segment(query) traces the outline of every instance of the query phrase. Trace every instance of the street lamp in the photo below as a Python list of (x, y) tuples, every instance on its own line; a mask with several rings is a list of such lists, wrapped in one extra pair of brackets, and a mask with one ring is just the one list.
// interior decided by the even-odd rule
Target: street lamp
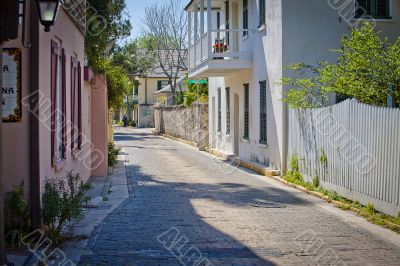
[(36, 0), (38, 10), (39, 14), (39, 18), (41, 23), (45, 28), (44, 30), (45, 32), (49, 32), (50, 31), (50, 27), (54, 25), (58, 13), (60, 1), (58, 0)]

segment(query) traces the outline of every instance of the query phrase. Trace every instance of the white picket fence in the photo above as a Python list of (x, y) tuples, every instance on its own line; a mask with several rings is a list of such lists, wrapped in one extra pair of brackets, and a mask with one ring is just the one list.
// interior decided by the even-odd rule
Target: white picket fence
[(396, 216), (400, 214), (400, 109), (375, 107), (362, 104), (354, 100), (348, 100), (336, 105), (324, 108), (304, 110), (289, 110), (289, 159), (293, 154), (297, 154), (301, 171), (309, 182), (317, 175), (322, 186), (328, 189), (333, 189), (343, 196), (358, 201), (362, 204), (372, 203), (377, 210)]

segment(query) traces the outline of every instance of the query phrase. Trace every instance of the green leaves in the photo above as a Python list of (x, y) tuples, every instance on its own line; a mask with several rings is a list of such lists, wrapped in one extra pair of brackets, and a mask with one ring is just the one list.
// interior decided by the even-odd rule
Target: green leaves
[[(289, 90), (284, 100), (293, 108), (310, 108), (324, 105), (324, 101), (332, 94), (336, 94), (347, 97), (356, 99), (360, 102), (372, 105), (381, 106), (387, 106), (387, 99), (390, 94), (393, 98), (396, 105), (400, 107), (400, 37), (395, 43), (391, 44), (387, 39), (381, 39), (378, 33), (374, 31), (371, 23), (365, 22), (362, 27), (352, 30), (350, 34), (343, 37), (342, 42), (342, 48), (335, 51), (340, 54), (336, 64), (320, 63), (318, 67), (314, 68), (301, 63), (291, 65), (288, 68), (298, 73), (303, 78), (283, 78), (281, 84), (285, 85), (289, 85)], [(394, 90), (389, 90), (390, 86)]]
[(184, 99), (184, 104), (186, 107), (190, 106), (196, 101), (202, 102), (203, 103), (208, 101), (208, 84), (189, 84), (187, 79), (186, 82), (187, 91), (185, 92)]

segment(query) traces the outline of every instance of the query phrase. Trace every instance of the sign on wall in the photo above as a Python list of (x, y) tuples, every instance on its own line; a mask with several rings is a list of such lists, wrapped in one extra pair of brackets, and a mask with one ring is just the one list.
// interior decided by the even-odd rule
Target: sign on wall
[(3, 51), (2, 84), (2, 97), (3, 95), (2, 104), (3, 122), (17, 122), (21, 121), (22, 116), (21, 107), (21, 53), (20, 49), (16, 49), (4, 48)]

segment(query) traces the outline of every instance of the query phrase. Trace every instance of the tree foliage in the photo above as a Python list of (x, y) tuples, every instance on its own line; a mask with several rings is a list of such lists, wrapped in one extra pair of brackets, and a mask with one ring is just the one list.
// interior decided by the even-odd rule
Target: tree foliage
[(123, 17), (123, 11), (126, 7), (125, 0), (87, 0), (91, 8), (87, 9), (87, 20), (93, 22), (88, 25), (97, 25), (92, 21), (98, 19), (98, 25), (104, 25), (97, 28), (98, 32), (93, 29), (88, 29), (85, 38), (85, 51), (87, 58), (88, 64), (97, 74), (104, 74), (107, 80), (108, 98), (110, 108), (118, 109), (122, 106), (124, 98), (128, 94), (129, 90), (132, 86), (127, 74), (128, 66), (112, 59), (112, 55), (118, 48), (117, 42), (130, 35), (131, 25), (129, 21)]
[(317, 67), (310, 66), (302, 63), (292, 65), (287, 67), (301, 74), (301, 78), (283, 78), (282, 84), (289, 85), (290, 89), (285, 97), (285, 101), (293, 108), (309, 108), (326, 104), (329, 96), (335, 94), (349, 98), (353, 98), (363, 103), (378, 106), (387, 106), (388, 96), (392, 98), (396, 106), (400, 106), (400, 37), (392, 44), (387, 38), (381, 39), (378, 32), (375, 32), (371, 23), (366, 22), (359, 28), (352, 29), (349, 35), (345, 35), (342, 40), (342, 48), (335, 51), (339, 53), (338, 63), (332, 64), (325, 62), (320, 63)]
[(185, 92), (184, 97), (184, 104), (186, 107), (191, 106), (194, 102), (198, 101), (199, 102), (204, 103), (208, 102), (208, 84), (189, 84), (187, 79), (186, 81), (187, 91)]

